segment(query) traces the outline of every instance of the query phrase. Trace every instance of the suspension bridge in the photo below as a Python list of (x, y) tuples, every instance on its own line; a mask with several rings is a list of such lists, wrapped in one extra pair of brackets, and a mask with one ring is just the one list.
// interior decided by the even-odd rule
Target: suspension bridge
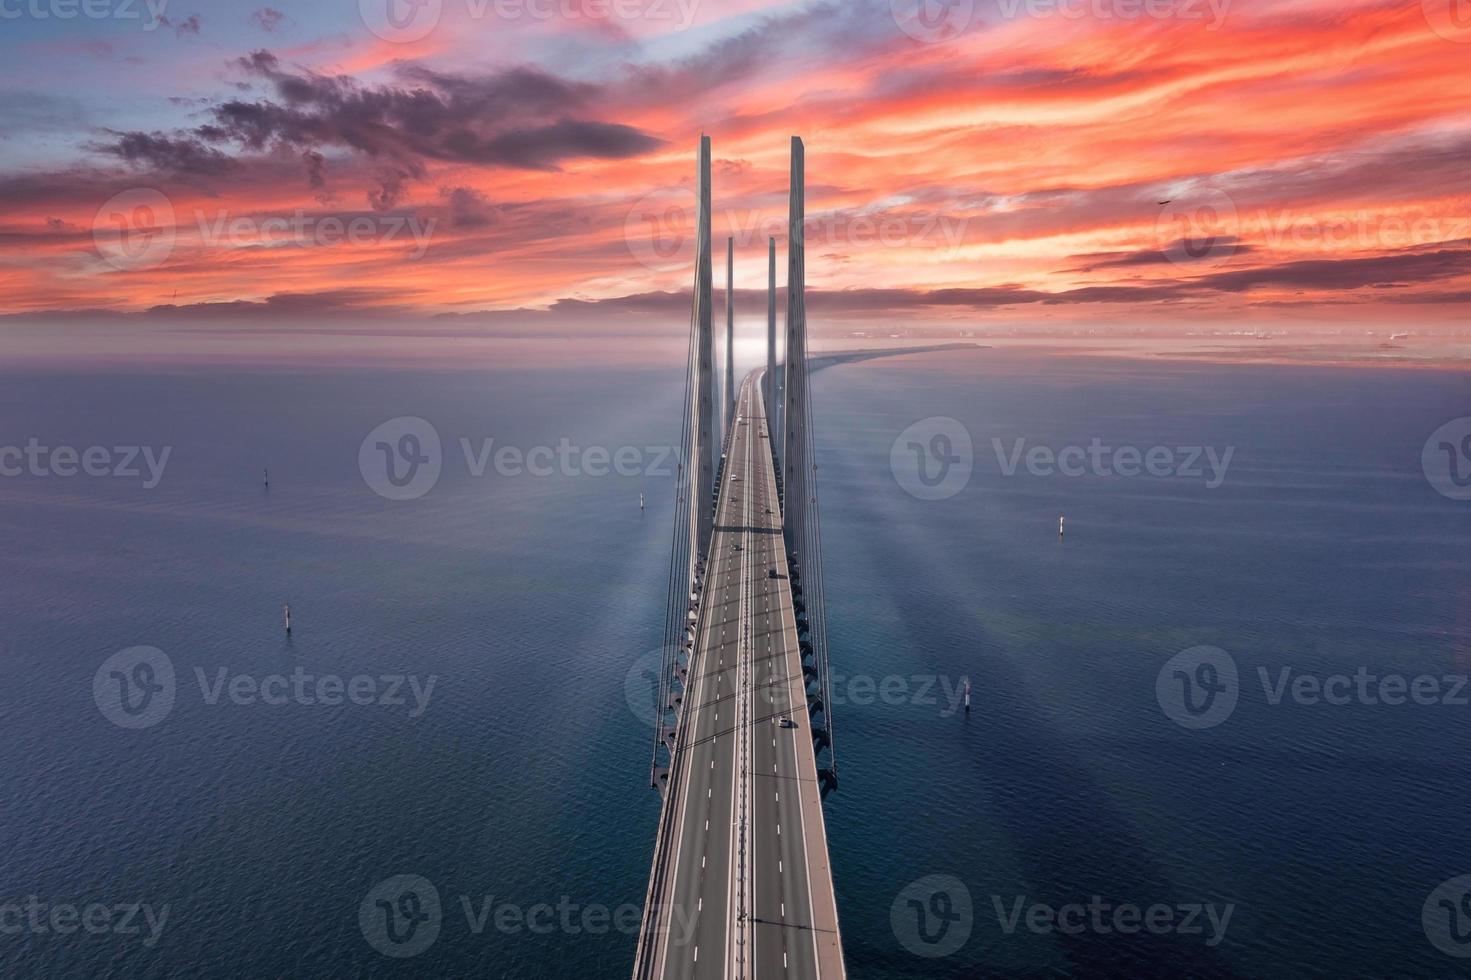
[(792, 137), (787, 252), (787, 297), (783, 362), (776, 357), (776, 241), (768, 241), (767, 364), (735, 384), (733, 362), (733, 242), (727, 242), (725, 378), (717, 415), (712, 304), (710, 141), (702, 136), (698, 152), (696, 253), (682, 436), (685, 463), (678, 483), (650, 778), (663, 799), (634, 971), (634, 978), (843, 978), (845, 972), (821, 801), (837, 787), (821, 565), (821, 544), (807, 349), (804, 285), (804, 146)]

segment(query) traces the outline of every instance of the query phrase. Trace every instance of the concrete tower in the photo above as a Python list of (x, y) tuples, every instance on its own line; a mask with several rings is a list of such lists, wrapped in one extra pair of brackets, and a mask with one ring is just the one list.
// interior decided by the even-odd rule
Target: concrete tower
[(784, 382), (785, 392), (783, 418), (784, 446), (782, 463), (784, 478), (784, 534), (788, 548), (797, 555), (799, 563), (805, 558), (800, 554), (807, 508), (806, 407), (805, 255), (804, 232), (805, 203), (804, 184), (804, 146), (800, 137), (793, 136), (791, 140), (788, 246), (788, 285)]
[(763, 394), (768, 420), (768, 429), (773, 432), (782, 431), (779, 425), (773, 423), (777, 418), (777, 408), (774, 401), (776, 380), (775, 347), (776, 343), (776, 286), (775, 281), (776, 259), (776, 240), (772, 236), (769, 240), (768, 282), (768, 307), (766, 372), (764, 377)]
[(690, 421), (693, 440), (690, 463), (693, 479), (691, 506), (694, 512), (690, 523), (692, 537), (691, 562), (702, 562), (710, 546), (713, 531), (715, 474), (721, 449), (712, 429), (714, 425), (711, 222), (711, 144), (708, 136), (701, 136), (696, 173), (698, 202), (694, 310), (695, 323), (694, 380), (696, 388), (691, 404), (696, 417)]
[(724, 433), (728, 439), (735, 425), (736, 396), (734, 386), (733, 345), (733, 237), (727, 237), (727, 273), (726, 306), (727, 319), (725, 345), (725, 417)]

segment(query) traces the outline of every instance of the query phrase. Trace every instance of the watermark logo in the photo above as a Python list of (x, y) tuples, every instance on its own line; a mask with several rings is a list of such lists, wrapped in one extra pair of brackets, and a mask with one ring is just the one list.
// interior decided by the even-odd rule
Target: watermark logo
[[(0, 5), (0, 22), (26, 18), (41, 21), (56, 20), (69, 21), (81, 17), (92, 20), (141, 20), (144, 33), (150, 33), (170, 23), (165, 13), (170, 0), (73, 0), (4, 0)], [(187, 21), (175, 29), (181, 31), (189, 25)], [(188, 21), (196, 21), (193, 32), (197, 34), (197, 19), (192, 17)]]
[(156, 447), (134, 445), (77, 447), (68, 445), (48, 446), (31, 436), (24, 446), (0, 446), (0, 477), (68, 478), (82, 476), (141, 480), (144, 489), (153, 490), (161, 483), (172, 452), (172, 446)]
[(1230, 0), (999, 0), (998, 9), (1003, 19), (1014, 20), (1021, 16), (1036, 19), (1057, 18), (1074, 21), (1089, 19), (1104, 22), (1132, 23), (1143, 19), (1156, 20), (1176, 20), (1186, 22), (1206, 22), (1206, 30), (1213, 33), (1223, 25), (1230, 7)]
[(363, 936), (372, 947), (384, 955), (395, 958), (410, 958), (425, 952), (438, 938), (442, 921), (442, 911), (439, 893), (433, 884), (422, 876), (401, 874), (390, 877), (373, 887), (359, 905), (359, 923)]
[(659, 189), (643, 196), (630, 209), (625, 219), (624, 239), (631, 254), (643, 266), (650, 269), (661, 269), (693, 262), (698, 203), (695, 193), (686, 187)]
[(66, 902), (48, 902), (35, 895), (29, 895), (23, 900), (0, 901), (0, 935), (70, 935), (80, 932), (93, 936), (110, 934), (127, 937), (142, 936), (141, 945), (150, 949), (158, 943), (169, 916), (169, 904), (156, 907), (148, 903), (129, 902), (119, 903), (90, 902), (82, 905)]
[[(437, 675), (398, 674), (360, 675), (313, 674), (298, 664), (291, 672), (257, 676), (220, 666), (211, 671), (196, 666), (193, 672), (202, 702), (211, 708), (226, 703), (238, 706), (264, 705), (272, 708), (288, 705), (337, 707), (346, 704), (408, 709), (408, 718), (419, 718), (427, 709), (439, 679)], [(170, 714), (179, 693), (173, 661), (158, 648), (138, 645), (109, 656), (93, 675), (93, 697), (104, 717), (123, 728), (136, 729), (154, 726)]]
[(891, 472), (900, 487), (915, 498), (930, 501), (947, 499), (961, 492), (970, 481), (974, 460), (973, 444), (970, 433), (963, 423), (951, 417), (931, 417), (916, 422), (900, 433), (891, 446), (890, 460)]
[(1237, 252), (1239, 220), (1236, 208), (1231, 196), (1216, 188), (1203, 187), (1177, 198), (1162, 201), (1156, 224), (1156, 238), (1160, 251), (1169, 261), (1196, 269), (1204, 269), (1227, 262)]
[(1056, 932), (1065, 935), (1093, 934), (1102, 936), (1147, 934), (1154, 935), (1204, 936), (1205, 946), (1214, 948), (1223, 941), (1235, 908), (1234, 902), (1224, 904), (1187, 902), (1173, 905), (1158, 902), (1146, 905), (1128, 902), (1113, 904), (1094, 894), (1088, 903), (1072, 902), (1056, 906), (1043, 902), (1028, 903), (1026, 895), (1013, 896), (1008, 903), (997, 894), (990, 897), (1002, 932), (1010, 937), (1023, 927), (1030, 934), (1044, 935)]
[[(663, 479), (681, 477), (685, 470), (674, 446), (646, 445), (583, 445), (564, 435), (555, 442), (526, 447), (497, 443), (496, 437), (474, 439), (462, 436), (456, 441), (468, 476), (477, 480), (494, 475), (506, 478), (634, 478)], [(439, 480), (445, 460), (439, 433), (431, 423), (416, 416), (402, 416), (380, 424), (364, 439), (359, 448), (359, 468), (366, 484), (381, 496), (396, 500), (416, 499), (430, 492)]]
[(973, 925), (973, 906), (969, 889), (960, 879), (947, 875), (928, 875), (911, 883), (898, 893), (891, 907), (891, 927), (900, 944), (917, 957), (936, 958), (953, 954), (962, 948), (970, 938)]
[[(847, 252), (857, 249), (924, 250), (944, 260), (955, 256), (964, 245), (971, 217), (929, 211), (877, 212), (847, 210), (825, 212), (809, 216), (803, 224), (803, 241), (810, 251), (832, 246)], [(643, 266), (656, 271), (686, 266), (694, 261), (699, 206), (694, 192), (685, 185), (655, 190), (638, 199), (625, 215), (624, 239), (631, 255)], [(786, 215), (752, 208), (727, 208), (711, 214), (711, 242), (718, 250), (728, 237), (740, 251), (757, 245), (764, 250), (770, 239), (786, 240), (789, 230)]]
[(154, 268), (164, 263), (172, 252), (176, 240), (175, 213), (170, 201), (162, 192), (149, 188), (135, 188), (117, 194), (101, 206), (93, 217), (92, 230), (94, 243), (104, 262), (121, 271), (138, 271)]
[(1238, 669), (1234, 659), (1226, 651), (1214, 646), (1202, 645), (1185, 650), (1171, 658), (1160, 670), (1156, 682), (1157, 701), (1167, 717), (1182, 727), (1193, 730), (1212, 728), (1227, 720), (1235, 709), (1240, 692)]
[(365, 437), (360, 446), (358, 461), (360, 471), (366, 484), (378, 495), (391, 500), (405, 500), (416, 499), (428, 493), (438, 482), (442, 466), (442, 447), (438, 431), (427, 420), (414, 416), (400, 416), (380, 424)]
[(442, 0), (359, 0), (359, 8), (362, 21), (369, 31), (384, 41), (403, 44), (416, 42), (428, 36), (438, 24), (442, 13)]
[[(401, 959), (419, 955), (432, 946), (444, 929), (458, 929), (461, 915), (467, 934), (478, 938), (492, 931), (503, 936), (600, 935), (616, 932), (625, 936), (638, 935), (643, 917), (641, 907), (629, 902), (614, 907), (601, 903), (581, 903), (564, 894), (555, 900), (528, 904), (499, 900), (496, 895), (460, 893), (443, 900), (434, 885), (423, 876), (403, 874), (388, 878), (371, 889), (359, 904), (359, 927), (368, 944), (383, 955)], [(654, 914), (658, 934), (668, 934), (675, 945), (688, 945), (694, 934), (694, 910), (671, 908), (667, 916)], [(449, 914), (451, 908), (458, 908), (459, 915)]]
[(975, 0), (890, 0), (891, 15), (896, 25), (911, 38), (924, 44), (934, 44), (946, 42), (962, 35), (971, 25), (975, 17)]
[(1422, 927), (1431, 944), (1448, 956), (1459, 958), (1471, 958), (1471, 875), (1462, 875), (1443, 882), (1432, 891), (1422, 906)]
[(208, 247), (237, 249), (255, 246), (312, 248), (316, 247), (398, 245), (405, 247), (405, 256), (410, 262), (422, 259), (428, 250), (438, 221), (436, 217), (422, 218), (415, 214), (326, 214), (297, 209), (291, 212), (263, 216), (234, 214), (226, 209), (210, 213), (195, 208), (194, 217), (200, 242)]
[[(461, 0), (464, 18), (473, 22), (494, 18), (499, 21), (544, 23), (558, 21), (593, 23), (645, 21), (670, 27), (671, 31), (682, 32), (693, 24), (701, 0)], [(359, 0), (361, 19), (370, 32), (390, 43), (412, 43), (427, 37), (439, 24), (443, 16), (444, 0)]]
[(93, 697), (103, 716), (121, 728), (130, 729), (148, 728), (164, 720), (173, 709), (176, 692), (174, 664), (162, 650), (150, 646), (135, 646), (120, 651), (107, 658), (93, 676)]
[(1471, 0), (1422, 0), (1422, 10), (1431, 30), (1443, 39), (1457, 43), (1471, 43)]
[(641, 724), (653, 728), (662, 716), (658, 703), (661, 687), (660, 680), (666, 657), (662, 650), (657, 649), (645, 653), (636, 660), (626, 673), (624, 689), (626, 702), (630, 710)]
[(1455, 500), (1471, 500), (1471, 417), (1462, 417), (1450, 421), (1438, 428), (1427, 440), (1423, 448), (1421, 460), (1423, 472), (1433, 488), (1443, 496)]
[(1471, 218), (1463, 215), (1411, 214), (1400, 211), (1388, 213), (1366, 209), (1320, 214), (1284, 209), (1259, 209), (1248, 214), (1242, 224), (1259, 228), (1263, 242), (1272, 249), (1399, 249), (1443, 244), (1471, 237)]
[[(1409, 675), (1392, 672), (1379, 674), (1360, 664), (1352, 673), (1341, 672), (1322, 674), (1304, 671), (1287, 664), (1273, 669), (1259, 665), (1254, 670), (1266, 706), (1274, 708), (1286, 705), (1315, 709), (1342, 707), (1397, 708), (1404, 706), (1459, 708), (1471, 705), (1471, 676), (1455, 673)], [(1161, 707), (1172, 720), (1188, 729), (1212, 728), (1227, 719), (1246, 690), (1233, 657), (1218, 648), (1203, 645), (1182, 652), (1168, 662), (1157, 677), (1156, 692)]]
[(934, 709), (941, 718), (951, 718), (964, 708), (970, 691), (968, 678), (934, 674), (893, 674), (881, 676), (832, 672), (830, 680), (830, 695), (834, 707), (867, 707), (878, 705), (889, 707), (914, 707)]
[(992, 437), (992, 447), (1002, 474), (1007, 477), (1014, 477), (1023, 464), (1030, 475), (1041, 477), (1060, 475), (1073, 478), (1086, 476), (1131, 478), (1146, 475), (1158, 478), (1204, 479), (1207, 488), (1215, 489), (1222, 485), (1235, 451), (1234, 445), (1221, 450), (1211, 446), (1153, 446), (1145, 449), (1135, 446), (1108, 446), (1095, 436), (1087, 446), (1071, 445), (1058, 450), (1039, 444), (1028, 447), (1026, 438), (1017, 438), (1008, 449), (1001, 438)]
[(427, 254), (439, 218), (397, 213), (319, 213), (302, 209), (274, 214), (241, 214), (225, 209), (210, 212), (197, 208), (192, 211), (193, 225), (183, 224), (171, 201), (161, 191), (141, 187), (115, 195), (98, 210), (93, 221), (93, 237), (98, 253), (108, 265), (123, 271), (147, 270), (165, 263), (184, 234), (203, 247), (235, 250), (252, 247), (319, 247), (392, 245), (402, 247), (407, 260), (417, 261)]

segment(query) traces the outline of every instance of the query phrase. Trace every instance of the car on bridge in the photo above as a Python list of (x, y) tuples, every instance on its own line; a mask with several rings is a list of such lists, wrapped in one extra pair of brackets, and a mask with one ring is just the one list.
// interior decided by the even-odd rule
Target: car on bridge
[(795, 722), (790, 718), (784, 717), (779, 720), (779, 727), (786, 729), (792, 729), (797, 727)]

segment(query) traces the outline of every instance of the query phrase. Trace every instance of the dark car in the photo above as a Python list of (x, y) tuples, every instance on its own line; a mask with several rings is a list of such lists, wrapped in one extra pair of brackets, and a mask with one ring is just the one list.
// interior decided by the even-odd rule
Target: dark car
[(768, 570), (768, 579), (775, 579), (779, 577), (776, 569), (772, 568)]

